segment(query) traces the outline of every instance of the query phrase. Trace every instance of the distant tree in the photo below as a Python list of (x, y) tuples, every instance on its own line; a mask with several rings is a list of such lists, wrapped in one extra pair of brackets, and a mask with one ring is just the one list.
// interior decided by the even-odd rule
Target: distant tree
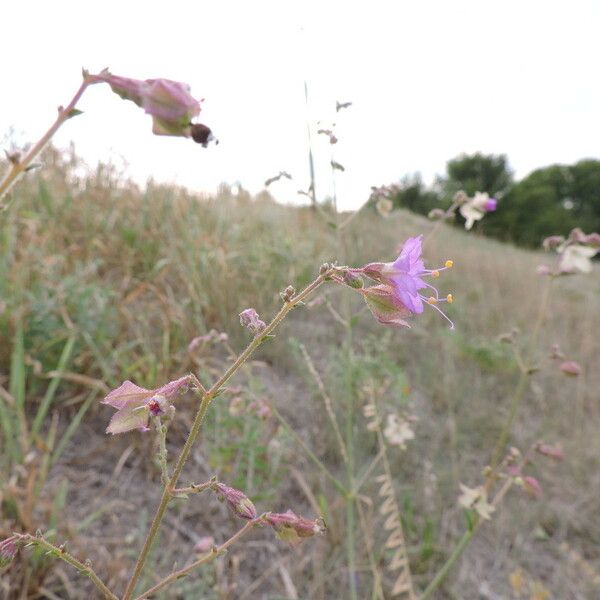
[(411, 175), (407, 175), (401, 179), (401, 181), (393, 186), (394, 193), (391, 196), (395, 208), (405, 208), (417, 213), (427, 215), (432, 208), (447, 208), (448, 203), (442, 201), (440, 194), (433, 189), (426, 187), (423, 183), (420, 174), (418, 173)]
[(583, 160), (571, 166), (563, 165), (554, 165), (536, 170), (512, 187), (502, 199), (497, 212), (488, 216), (482, 224), (482, 230), (485, 234), (512, 241), (519, 244), (536, 247), (544, 237), (555, 234), (566, 235), (574, 227), (580, 227), (587, 232), (600, 230), (600, 161), (592, 160)]
[(451, 198), (458, 190), (463, 190), (469, 195), (473, 195), (476, 191), (487, 192), (492, 196), (499, 197), (505, 194), (513, 183), (512, 171), (509, 169), (507, 157), (503, 155), (486, 155), (479, 153), (470, 155), (464, 154), (448, 162), (446, 168), (446, 177), (441, 179), (440, 183), (447, 197)]

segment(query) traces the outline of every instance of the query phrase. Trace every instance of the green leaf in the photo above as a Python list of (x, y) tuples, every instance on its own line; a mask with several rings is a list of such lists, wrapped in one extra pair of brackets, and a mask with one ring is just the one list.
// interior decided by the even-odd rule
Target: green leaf
[(65, 370), (70, 360), (76, 340), (76, 336), (74, 335), (67, 340), (64, 346), (55, 371), (58, 373), (53, 377), (41, 402), (35, 417), (31, 430), (33, 435), (38, 433), (45, 418), (52, 404), (59, 384), (61, 380), (60, 373)]
[(66, 118), (69, 119), (80, 115), (84, 112), (78, 109), (74, 108), (70, 110)]

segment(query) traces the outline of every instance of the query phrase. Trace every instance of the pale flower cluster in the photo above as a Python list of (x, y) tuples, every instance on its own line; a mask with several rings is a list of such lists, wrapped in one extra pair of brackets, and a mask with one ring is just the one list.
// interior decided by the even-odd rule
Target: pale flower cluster
[(484, 486), (480, 486), (475, 488), (471, 488), (461, 483), (460, 486), (462, 493), (458, 500), (459, 505), (467, 509), (476, 511), (481, 519), (489, 520), (495, 509), (493, 505), (488, 502), (487, 492)]

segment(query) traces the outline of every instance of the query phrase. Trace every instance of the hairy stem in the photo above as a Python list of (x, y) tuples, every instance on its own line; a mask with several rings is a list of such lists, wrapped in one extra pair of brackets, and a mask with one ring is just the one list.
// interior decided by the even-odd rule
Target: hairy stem
[(44, 549), (48, 555), (55, 557), (67, 563), (73, 567), (79, 572), (87, 576), (93, 583), (98, 590), (102, 593), (103, 597), (112, 600), (118, 600), (117, 596), (111, 592), (89, 565), (80, 561), (70, 554), (63, 548), (56, 546), (42, 538), (27, 534), (15, 534), (17, 538), (28, 546), (38, 547)]
[(163, 493), (144, 544), (136, 562), (134, 571), (127, 585), (122, 600), (129, 600), (134, 592), (135, 586), (140, 577), (152, 545), (157, 534), (169, 501), (172, 497), (183, 468), (188, 458), (194, 443), (197, 438), (206, 413), (211, 402), (231, 377), (237, 372), (260, 345), (277, 327), (285, 318), (289, 312), (304, 300), (322, 284), (330, 274), (330, 270), (318, 276), (314, 281), (298, 294), (285, 303), (277, 314), (261, 333), (256, 336), (215, 384), (208, 391), (197, 390), (202, 396), (201, 402), (195, 417), (189, 434), (178, 458), (168, 485), (164, 488)]
[(189, 486), (181, 488), (177, 488), (173, 489), (173, 495), (184, 494), (197, 494), (202, 492), (207, 489), (212, 488), (217, 482), (216, 477), (204, 483), (200, 484), (193, 484)]
[(152, 418), (158, 436), (159, 448), (157, 455), (157, 461), (158, 461), (161, 473), (161, 482), (164, 486), (168, 485), (169, 477), (167, 459), (166, 437), (167, 431), (166, 425), (162, 423), (161, 418), (157, 416)]
[[(7, 194), (18, 179), (27, 169), (64, 122), (72, 116), (71, 114), (87, 87), (95, 81), (89, 76), (84, 74), (83, 82), (69, 103), (66, 107), (59, 107), (58, 111), (58, 115), (54, 123), (40, 139), (27, 153), (23, 158), (16, 161), (12, 164), (8, 172), (4, 178), (0, 183), (0, 200)], [(5, 204), (0, 204), (0, 211), (7, 210), (9, 203)]]

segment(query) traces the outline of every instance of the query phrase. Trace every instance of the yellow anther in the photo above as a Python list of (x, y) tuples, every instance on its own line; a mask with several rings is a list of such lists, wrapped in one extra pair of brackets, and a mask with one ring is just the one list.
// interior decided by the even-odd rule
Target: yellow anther
[(449, 268), (453, 267), (453, 263), (454, 264), (452, 260), (447, 260), (445, 263), (445, 267), (448, 268)]
[(452, 294), (448, 294), (446, 298), (446, 299), (448, 303), (453, 303), (453, 296)]
[(435, 270), (433, 271), (432, 271), (431, 275), (434, 277), (439, 277), (440, 275), (439, 271)]
[(435, 297), (431, 297), (427, 299), (427, 302), (430, 304), (435, 304), (437, 303), (437, 299)]

